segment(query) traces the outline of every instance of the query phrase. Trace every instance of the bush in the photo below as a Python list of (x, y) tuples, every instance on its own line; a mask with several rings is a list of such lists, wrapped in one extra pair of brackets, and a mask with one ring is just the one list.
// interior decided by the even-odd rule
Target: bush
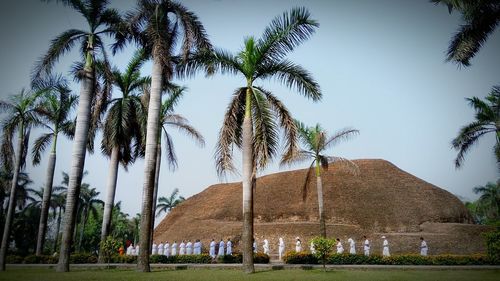
[(290, 251), (285, 254), (283, 258), (284, 262), (288, 264), (318, 264), (318, 261), (317, 257), (307, 252), (300, 252)]
[(259, 264), (268, 264), (270, 259), (270, 258), (267, 254), (261, 253), (254, 253), (254, 263)]
[(98, 263), (97, 262), (97, 256), (87, 253), (77, 253), (79, 254), (74, 254), (70, 255), (70, 263), (75, 264)]
[(172, 264), (179, 263), (202, 263), (204, 264), (211, 263), (211, 257), (207, 254), (203, 254), (199, 255), (182, 255), (172, 256), (168, 257), (163, 255), (152, 255), (150, 259), (151, 264), (152, 263), (168, 263)]
[(9, 264), (19, 264), (23, 263), (23, 257), (16, 255), (8, 255), (6, 258), (6, 263)]
[(33, 255), (28, 255), (23, 259), (22, 263), (27, 264), (56, 264), (58, 260), (58, 256), (54, 257), (49, 255), (43, 255), (39, 256)]
[(111, 257), (119, 251), (117, 250), (121, 247), (121, 242), (113, 237), (111, 236), (107, 236), (106, 239), (100, 242), (100, 250), (104, 258), (105, 262), (110, 263), (111, 261)]
[(497, 264), (500, 263), (500, 230), (495, 231), (491, 232), (484, 234), (484, 235), (486, 239), (487, 251), (488, 256), (490, 260)]
[(234, 253), (231, 255), (225, 255), (218, 257), (218, 263), (231, 264), (238, 263), (242, 263), (242, 257), (241, 253)]
[(137, 261), (137, 256), (123, 255), (113, 255), (111, 258), (111, 263), (128, 263), (126, 264), (136, 263)]

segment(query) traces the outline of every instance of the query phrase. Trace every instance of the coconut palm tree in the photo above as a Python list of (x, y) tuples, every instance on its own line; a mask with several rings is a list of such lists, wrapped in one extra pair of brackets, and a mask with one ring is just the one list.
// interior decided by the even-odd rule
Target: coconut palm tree
[(453, 37), (448, 48), (447, 55), (447, 60), (455, 62), (463, 66), (469, 66), (472, 58), (476, 55), (487, 40), (489, 36), (493, 33), (500, 22), (500, 2), (496, 0), (431, 0), (436, 4), (442, 4), (447, 6), (450, 14), (454, 11), (461, 13), (464, 24), (461, 25), (457, 32)]
[(145, 152), (145, 160), (142, 209), (141, 218), (140, 246), (142, 250), (138, 259), (138, 270), (146, 272), (150, 271), (149, 263), (151, 227), (153, 212), (153, 189), (156, 164), (158, 136), (158, 125), (160, 118), (161, 94), (165, 84), (171, 80), (174, 73), (175, 61), (174, 57), (175, 45), (183, 38), (180, 48), (181, 56), (186, 59), (191, 52), (199, 49), (211, 47), (204, 29), (197, 16), (182, 5), (176, 2), (168, 0), (138, 0), (136, 9), (128, 14), (126, 18), (129, 25), (129, 33), (116, 42), (113, 49), (117, 50), (123, 47), (127, 40), (133, 39), (144, 51), (147, 58), (152, 60), (151, 92), (148, 110), (146, 147)]
[[(101, 232), (101, 241), (104, 241), (109, 234), (111, 222), (111, 218), (114, 202), (119, 162), (125, 168), (135, 160), (135, 155), (134, 150), (138, 150), (143, 139), (140, 124), (141, 115), (146, 115), (143, 111), (141, 100), (139, 96), (144, 84), (150, 81), (150, 77), (141, 77), (139, 70), (144, 61), (144, 52), (138, 51), (134, 55), (123, 74), (118, 69), (114, 69), (112, 73), (114, 86), (121, 92), (122, 96), (114, 99), (109, 102), (110, 108), (104, 123), (102, 144), (101, 147), (104, 154), (110, 158), (107, 186), (107, 193), (102, 225)], [(104, 262), (104, 257), (100, 250), (99, 261)]]
[(72, 138), (74, 133), (74, 123), (70, 116), (71, 112), (77, 103), (77, 97), (70, 94), (70, 91), (66, 84), (66, 80), (62, 79), (57, 87), (52, 91), (42, 97), (43, 99), (41, 103), (37, 108), (37, 114), (43, 122), (44, 126), (49, 132), (41, 135), (34, 143), (32, 151), (33, 165), (38, 165), (41, 159), (41, 155), (50, 143), (51, 147), (47, 169), (43, 200), (41, 206), (41, 214), (37, 238), (36, 255), (42, 255), (46, 232), (49, 209), (49, 203), (51, 199), (52, 189), (56, 160), (57, 141), (60, 133), (68, 137)]
[(323, 195), (323, 185), (321, 175), (322, 171), (328, 170), (330, 164), (334, 163), (338, 163), (347, 168), (350, 173), (359, 174), (359, 169), (355, 163), (342, 157), (330, 156), (324, 154), (328, 149), (342, 141), (347, 140), (351, 137), (358, 134), (358, 130), (347, 128), (340, 130), (329, 136), (327, 131), (322, 128), (319, 124), (313, 127), (308, 127), (296, 120), (296, 123), (303, 148), (285, 163), (301, 162), (306, 161), (312, 161), (310, 165), (302, 188), (303, 192), (303, 199), (306, 200), (308, 183), (313, 170), (315, 171), (318, 203), (320, 230), (320, 235), (326, 239), (326, 228)]
[(475, 120), (471, 123), (461, 128), (456, 138), (452, 140), (452, 147), (459, 152), (458, 153), (455, 162), (456, 169), (462, 167), (465, 156), (470, 149), (482, 136), (490, 133), (495, 135), (496, 139), (494, 150), (497, 159), (497, 163), (500, 168), (500, 86), (495, 86), (487, 97), (483, 100), (476, 97), (466, 99), (471, 107), (475, 110)]
[(86, 184), (82, 184), (81, 189), (79, 206), (81, 210), (80, 212), (82, 217), (81, 218), (81, 224), (80, 235), (79, 240), (77, 246), (77, 250), (79, 253), (82, 244), (85, 226), (90, 214), (92, 214), (95, 218), (97, 215), (97, 205), (104, 205), (103, 201), (97, 198), (100, 193), (95, 188), (91, 188)]
[(157, 215), (155, 216), (158, 216), (163, 212), (167, 213), (171, 211), (176, 206), (186, 200), (183, 196), (179, 196), (179, 189), (175, 188), (171, 194), (167, 197), (161, 197), (158, 199), (158, 203), (155, 210), (156, 210)]
[(292, 157), (298, 146), (296, 139), (297, 135), (295, 123), (289, 112), (281, 101), (269, 91), (255, 85), (256, 81), (274, 78), (290, 89), (296, 90), (301, 94), (316, 101), (321, 98), (320, 88), (309, 72), (302, 67), (286, 59), (286, 55), (291, 52), (314, 33), (319, 24), (311, 18), (309, 12), (304, 8), (296, 8), (275, 18), (265, 30), (262, 38), (257, 40), (252, 37), (245, 38), (243, 50), (234, 55), (220, 49), (212, 53), (199, 54), (205, 62), (216, 70), (222, 73), (240, 74), (245, 78), (246, 86), (236, 89), (226, 112), (216, 148), (216, 163), (217, 171), (220, 176), (226, 172), (235, 170), (232, 161), (233, 144), (242, 149), (243, 223), (242, 246), (244, 272), (254, 273), (252, 244), (253, 236), (253, 188), (255, 183), (257, 167), (264, 168), (277, 152), (279, 127), (283, 128), (285, 134), (286, 150), (283, 156), (284, 160)]
[(80, 188), (89, 133), (92, 102), (95, 92), (96, 81), (95, 76), (95, 64), (96, 56), (101, 55), (107, 62), (103, 40), (103, 36), (114, 36), (121, 21), (118, 11), (107, 8), (109, 0), (61, 0), (62, 3), (70, 7), (83, 16), (88, 24), (88, 30), (71, 29), (64, 32), (52, 40), (48, 51), (37, 64), (34, 71), (35, 79), (51, 72), (53, 66), (61, 56), (65, 54), (78, 44), (84, 61), (84, 69), (79, 73), (81, 86), (72, 153), (72, 160), (69, 185), (66, 202), (65, 223), (63, 227), (63, 235), (57, 271), (69, 272), (69, 258), (73, 231), (75, 227), (76, 211), (76, 202), (79, 196)]
[(500, 218), (500, 191), (499, 182), (496, 183), (490, 182), (483, 186), (478, 186), (473, 189), (474, 193), (479, 194), (480, 198), (477, 200), (478, 208), (484, 210), (485, 216), (490, 219), (497, 220)]
[[(11, 96), (11, 101), (4, 101), (0, 100), (0, 113), (6, 113), (6, 118), (3, 123), (2, 130), (2, 151), (4, 164), (13, 167), (14, 172), (12, 177), (8, 208), (4, 226), (1, 246), (0, 251), (0, 271), (5, 271), (5, 261), (8, 244), (14, 213), (17, 186), (21, 170), (25, 164), (25, 158), (28, 146), (29, 138), (29, 134), (32, 127), (40, 123), (35, 114), (36, 102), (39, 96), (44, 93), (46, 89), (42, 90), (34, 90), (30, 91), (22, 90), (19, 94)], [(15, 161), (11, 161), (14, 157), (13, 146), (12, 142), (16, 131), (18, 135), (17, 146), (17, 151), (15, 154)]]

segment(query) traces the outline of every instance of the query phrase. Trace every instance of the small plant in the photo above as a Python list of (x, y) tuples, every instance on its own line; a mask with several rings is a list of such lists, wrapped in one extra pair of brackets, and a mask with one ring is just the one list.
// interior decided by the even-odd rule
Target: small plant
[(500, 263), (500, 228), (495, 231), (491, 232), (485, 234), (486, 239), (487, 251), (488, 256), (491, 261), (495, 263)]
[(100, 246), (100, 250), (102, 253), (105, 260), (108, 264), (108, 268), (112, 257), (117, 252), (121, 245), (120, 241), (111, 236), (107, 236), (105, 240), (101, 241)]
[(323, 265), (323, 268), (326, 272), (326, 264), (329, 256), (335, 244), (334, 240), (321, 237), (315, 237), (312, 241), (315, 251), (315, 256), (321, 261)]

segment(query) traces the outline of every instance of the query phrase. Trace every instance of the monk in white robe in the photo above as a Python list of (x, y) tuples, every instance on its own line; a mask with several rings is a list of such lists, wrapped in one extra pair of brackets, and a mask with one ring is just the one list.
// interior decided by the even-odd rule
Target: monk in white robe
[(171, 253), (171, 249), (170, 245), (168, 241), (166, 241), (164, 245), (164, 254), (165, 256), (170, 257)]
[(160, 241), (160, 244), (158, 246), (158, 255), (163, 255), (164, 248), (164, 244)]
[(365, 239), (364, 242), (363, 246), (364, 254), (365, 256), (369, 256), (370, 254), (370, 242), (367, 238), (366, 236), (362, 237)]
[(348, 242), (350, 246), (350, 248), (349, 253), (352, 254), (356, 254), (355, 243), (355, 242), (351, 237), (350, 239), (349, 237)]
[(154, 242), (153, 242), (151, 254), (153, 255), (157, 255), (158, 253), (158, 247), (156, 243)]
[(264, 254), (269, 255), (270, 250), (269, 245), (269, 241), (266, 239), (264, 239), (263, 246), (263, 250)]
[(172, 247), (171, 252), (171, 256), (176, 256), (177, 254), (177, 249), (178, 245), (176, 241), (174, 241), (174, 244), (173, 242), (171, 249)]
[(426, 242), (423, 237), (420, 237), (421, 242), (420, 249), (420, 255), (423, 256), (427, 256), (428, 254), (428, 247)]
[(302, 251), (301, 240), (298, 238), (300, 237), (296, 237), (296, 246), (295, 250), (296, 252), (300, 252)]
[(390, 256), (389, 245), (388, 241), (385, 236), (382, 236), (383, 242), (383, 249), (382, 256), (387, 257), (389, 257)]
[(186, 254), (188, 255), (192, 255), (193, 253), (193, 245), (191, 241), (189, 239), (188, 242), (186, 244)]
[(213, 258), (211, 259), (215, 259), (216, 255), (215, 250), (216, 243), (213, 238), (211, 242), (210, 241), (209, 250), (209, 255)]
[(344, 250), (343, 246), (339, 238), (336, 239), (337, 243), (336, 246), (337, 250), (336, 252), (337, 254), (341, 254), (345, 251)]
[(179, 251), (179, 255), (185, 255), (186, 253), (186, 245), (184, 241), (185, 240), (182, 240), (180, 245), (179, 246), (180, 250)]
[(229, 237), (228, 240), (226, 244), (226, 255), (232, 255), (232, 243)]
[(137, 244), (135, 248), (134, 255), (137, 256), (140, 254), (140, 248), (138, 244)]
[(257, 243), (254, 239), (253, 241), (253, 252), (256, 253), (257, 253), (258, 249), (257, 248)]
[(279, 251), (279, 260), (282, 260), (282, 256), (284, 255), (285, 249), (285, 245), (284, 241), (282, 237), (279, 238), (279, 243), (278, 247)]
[(126, 254), (127, 255), (129, 256), (133, 255), (134, 247), (132, 242), (127, 249)]
[(311, 241), (310, 244), (310, 251), (312, 255), (313, 253), (313, 256), (316, 252), (313, 241)]
[(197, 239), (194, 244), (194, 254), (197, 255), (201, 254), (201, 242)]
[(217, 256), (223, 256), (224, 254), (224, 250), (225, 244), (223, 240), (221, 239), (219, 243), (219, 247)]

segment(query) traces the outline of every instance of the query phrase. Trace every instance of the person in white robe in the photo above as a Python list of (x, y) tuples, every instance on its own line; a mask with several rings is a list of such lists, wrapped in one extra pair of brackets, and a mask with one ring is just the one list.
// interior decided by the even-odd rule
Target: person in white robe
[(269, 245), (269, 241), (266, 239), (264, 239), (263, 246), (263, 250), (264, 254), (269, 255), (270, 250)]
[(170, 257), (171, 253), (171, 249), (170, 245), (168, 241), (166, 241), (164, 245), (164, 254), (165, 256)]
[(153, 255), (157, 255), (158, 253), (158, 247), (156, 243), (154, 242), (153, 241), (151, 254)]
[(428, 247), (426, 242), (423, 237), (420, 237), (421, 242), (420, 249), (420, 255), (423, 256), (427, 256), (428, 254)]
[(343, 246), (339, 238), (336, 239), (337, 243), (336, 246), (337, 250), (336, 252), (337, 254), (341, 254), (345, 251), (344, 250)]
[(135, 248), (134, 255), (137, 256), (140, 254), (140, 248), (138, 244), (137, 244)]
[(389, 257), (390, 256), (389, 245), (388, 241), (385, 236), (382, 236), (383, 242), (383, 249), (382, 256), (387, 257)]
[(224, 250), (225, 244), (222, 238), (219, 243), (219, 247), (217, 256), (223, 256), (225, 251)]
[(364, 242), (363, 246), (364, 254), (365, 256), (369, 256), (370, 254), (370, 242), (366, 236), (362, 237), (365, 239)]
[(158, 255), (163, 255), (164, 248), (164, 244), (160, 241), (160, 244), (158, 246)]
[(253, 243), (253, 252), (256, 253), (258, 252), (257, 243), (254, 238)]
[(209, 246), (210, 246), (209, 251), (209, 255), (213, 258), (211, 259), (215, 259), (216, 255), (215, 250), (216, 242), (212, 239)]
[(177, 254), (177, 249), (178, 245), (176, 241), (174, 239), (174, 241), (171, 247), (171, 256), (176, 256)]
[(179, 255), (185, 255), (186, 253), (186, 245), (184, 241), (185, 240), (182, 240), (179, 246)]
[(191, 241), (189, 239), (188, 242), (186, 244), (186, 254), (188, 255), (192, 255), (193, 253), (193, 245)]
[(296, 237), (296, 246), (295, 251), (297, 252), (301, 252), (302, 250), (301, 241), (299, 237)]
[(226, 255), (232, 255), (232, 243), (230, 238), (228, 238), (226, 245)]
[(197, 255), (201, 254), (201, 241), (200, 243), (199, 239), (197, 239), (194, 244), (194, 254)]
[(279, 260), (282, 260), (282, 258), (284, 254), (285, 249), (285, 245), (284, 241), (282, 237), (279, 238), (279, 243), (278, 247), (279, 251)]
[(348, 242), (350, 246), (350, 248), (349, 253), (352, 254), (356, 254), (355, 243), (355, 242), (352, 238), (348, 238)]
[(127, 249), (126, 254), (127, 255), (129, 256), (133, 255), (134, 247), (133, 243), (131, 243)]
[(313, 241), (311, 241), (310, 244), (310, 251), (312, 255), (313, 253), (313, 256), (316, 252)]

